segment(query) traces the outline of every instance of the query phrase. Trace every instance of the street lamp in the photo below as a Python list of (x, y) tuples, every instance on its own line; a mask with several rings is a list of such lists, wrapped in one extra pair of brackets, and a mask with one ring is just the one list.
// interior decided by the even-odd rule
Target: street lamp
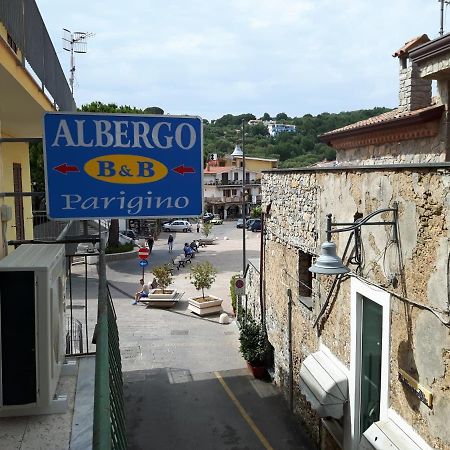
[[(331, 240), (331, 234), (354, 230), (355, 234), (355, 247), (357, 256), (361, 254), (361, 243), (360, 228), (364, 225), (393, 225), (393, 234), (392, 241), (398, 243), (397, 231), (398, 213), (398, 205), (394, 202), (392, 207), (376, 210), (364, 218), (360, 218), (354, 223), (332, 223), (332, 214), (327, 214), (327, 241), (322, 244), (321, 248), (321, 252), (317, 260), (309, 269), (310, 272), (319, 274), (330, 275), (337, 275), (347, 273), (351, 270), (344, 265), (342, 259), (336, 254), (336, 245)], [(392, 221), (376, 222), (369, 222), (370, 218), (385, 212), (393, 212), (393, 217)], [(342, 228), (332, 229), (332, 226), (345, 226)]]

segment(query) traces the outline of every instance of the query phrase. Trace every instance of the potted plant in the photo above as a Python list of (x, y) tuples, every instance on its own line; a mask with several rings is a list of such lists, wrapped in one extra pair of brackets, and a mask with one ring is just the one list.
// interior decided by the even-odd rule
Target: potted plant
[(153, 267), (152, 272), (155, 278), (157, 284), (157, 288), (150, 289), (148, 297), (149, 303), (155, 306), (172, 306), (177, 293), (176, 289), (166, 289), (171, 284), (173, 279), (170, 266), (166, 264), (157, 266)]
[(222, 299), (210, 294), (205, 296), (205, 289), (209, 289), (215, 280), (217, 271), (210, 262), (206, 261), (207, 262), (195, 264), (191, 269), (190, 276), (191, 282), (197, 289), (202, 291), (202, 297), (189, 298), (189, 304), (188, 309), (193, 312), (201, 316), (223, 311), (221, 309)]
[(247, 312), (243, 319), (240, 330), (240, 350), (255, 378), (263, 379), (266, 374), (266, 359), (268, 352), (268, 341), (266, 332), (263, 326), (254, 319)]

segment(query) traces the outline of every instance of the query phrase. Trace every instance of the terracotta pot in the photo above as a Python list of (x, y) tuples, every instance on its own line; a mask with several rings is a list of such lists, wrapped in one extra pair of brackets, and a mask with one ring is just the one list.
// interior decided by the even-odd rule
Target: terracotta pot
[(261, 379), (265, 378), (266, 374), (266, 367), (264, 366), (255, 366), (248, 362), (247, 361), (247, 365), (248, 367), (251, 371), (255, 379)]

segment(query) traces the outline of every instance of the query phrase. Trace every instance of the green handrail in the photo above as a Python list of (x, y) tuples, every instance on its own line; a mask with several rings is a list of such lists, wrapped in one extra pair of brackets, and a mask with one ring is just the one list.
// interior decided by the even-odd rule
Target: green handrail
[(93, 450), (127, 449), (125, 413), (124, 412), (122, 369), (116, 316), (106, 278), (106, 266), (103, 240), (100, 244), (99, 266), (98, 320), (95, 332), (96, 344), (96, 356), (93, 439)]

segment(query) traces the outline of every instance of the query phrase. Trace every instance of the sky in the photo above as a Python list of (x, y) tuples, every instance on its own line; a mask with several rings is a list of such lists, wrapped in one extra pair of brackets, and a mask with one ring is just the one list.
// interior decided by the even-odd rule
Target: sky
[[(87, 53), (75, 55), (75, 74), (74, 97), (78, 106), (95, 101), (145, 108), (158, 105), (168, 114), (200, 116), (209, 120), (228, 114), (252, 113), (258, 118), (266, 112), (273, 116), (282, 111), (292, 117), (325, 112), (334, 113), (381, 106), (395, 108), (398, 104), (398, 60), (391, 55), (411, 38), (426, 33), (432, 39), (438, 37), (440, 25), (440, 3), (436, 0), (190, 0), (108, 0), (35, 0), (38, 6), (67, 77), (70, 64), (69, 53), (62, 48), (62, 28), (93, 33), (87, 42)], [(450, 30), (450, 14), (445, 8), (444, 31)]]

